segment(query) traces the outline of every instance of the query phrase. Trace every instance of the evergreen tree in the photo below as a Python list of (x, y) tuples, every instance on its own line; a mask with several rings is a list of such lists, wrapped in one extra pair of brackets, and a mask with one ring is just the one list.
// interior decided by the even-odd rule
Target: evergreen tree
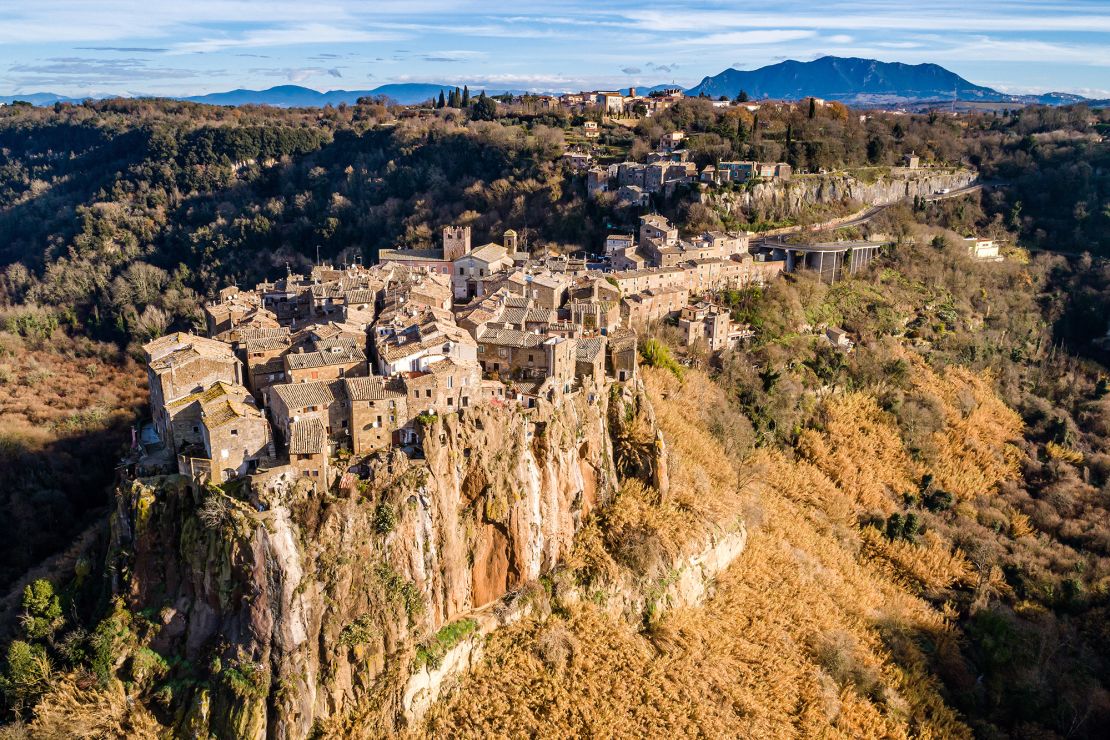
[(816, 99), (811, 96), (809, 103), (809, 110), (808, 115), (809, 119), (814, 119), (816, 116)]
[(759, 116), (757, 112), (753, 117), (752, 132), (752, 140), (755, 141), (758, 139), (759, 131)]
[(441, 88), (439, 95), (436, 107), (440, 109), (445, 108), (447, 104), (445, 97), (444, 92)]
[(786, 131), (786, 145), (789, 149), (793, 141), (793, 133), (792, 124), (788, 123)]
[(741, 90), (735, 99), (737, 103), (743, 103), (747, 102), (751, 99), (748, 94), (745, 90)]
[(470, 102), (470, 94), (467, 85), (464, 85), (462, 94), (461, 103), (461, 107), (465, 108), (469, 106)]

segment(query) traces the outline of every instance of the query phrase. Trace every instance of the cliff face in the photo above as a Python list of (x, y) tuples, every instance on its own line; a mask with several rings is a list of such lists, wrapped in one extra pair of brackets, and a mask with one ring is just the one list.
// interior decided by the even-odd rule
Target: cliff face
[(949, 170), (945, 171), (918, 170), (898, 172), (880, 177), (873, 182), (866, 182), (847, 174), (834, 174), (815, 176), (800, 176), (787, 181), (772, 181), (760, 182), (739, 191), (702, 191), (700, 200), (727, 213), (741, 212), (750, 214), (759, 211), (790, 215), (800, 214), (808, 207), (849, 202), (855, 202), (866, 206), (889, 205), (905, 198), (932, 195), (945, 188), (956, 189), (972, 184), (978, 176), (971, 170)]
[(539, 578), (566, 556), (583, 518), (615, 490), (620, 451), (615, 455), (610, 426), (621, 421), (607, 410), (621, 395), (586, 389), (570, 397), (558, 410), (481, 406), (431, 422), (424, 431), (424, 460), (411, 460), (398, 451), (369, 461), (366, 469), (347, 475), (333, 493), (314, 492), (310, 483), (276, 476), (258, 476), (249, 483), (204, 489), (179, 476), (136, 480), (120, 491), (113, 525), (115, 586), (133, 612), (152, 615), (152, 649), (170, 658), (176, 688), (163, 719), (185, 734), (249, 737), (305, 737), (316, 726), (340, 730), (354, 717), (359, 726), (390, 730), (402, 714), (403, 688), (413, 670), (439, 661), (471, 624), (470, 613)]

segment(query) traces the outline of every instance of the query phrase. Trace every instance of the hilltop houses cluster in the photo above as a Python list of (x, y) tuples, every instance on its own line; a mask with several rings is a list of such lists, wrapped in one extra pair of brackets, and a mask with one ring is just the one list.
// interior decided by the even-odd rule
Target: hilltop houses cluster
[(557, 408), (568, 395), (585, 390), (594, 395), (608, 383), (631, 381), (637, 374), (637, 330), (650, 321), (675, 316), (690, 344), (701, 339), (714, 351), (742, 340), (745, 330), (731, 324), (727, 311), (690, 300), (711, 291), (765, 280), (783, 265), (757, 262), (746, 251), (746, 236), (713, 233), (687, 242), (660, 216), (644, 218), (638, 245), (614, 238), (635, 269), (599, 272), (580, 260), (561, 258), (532, 259), (520, 251), (515, 231), (506, 231), (502, 241), (472, 248), (469, 227), (446, 226), (440, 248), (382, 250), (377, 266), (315, 267), (306, 275), (291, 273), (248, 290), (226, 287), (204, 310), (208, 337), (179, 332), (156, 339), (143, 346), (151, 395), (153, 437), (143, 466), (170, 468), (199, 480), (223, 482), (264, 469), (281, 471), (326, 487), (335, 479), (337, 455), (364, 456), (393, 446), (418, 454), (422, 424), (437, 415), (461, 412), (479, 404), (517, 405), (542, 414)]
[(592, 195), (607, 192), (614, 193), (619, 205), (645, 207), (649, 205), (653, 194), (661, 193), (669, 197), (677, 185), (700, 183), (714, 185), (747, 182), (751, 180), (789, 180), (793, 173), (791, 166), (783, 162), (725, 161), (707, 165), (699, 171), (695, 163), (689, 160), (689, 151), (685, 149), (686, 135), (681, 130), (662, 135), (654, 151), (648, 153), (643, 163), (627, 161), (604, 166), (593, 165), (591, 155), (570, 150), (563, 156), (573, 169), (586, 171), (587, 192)]

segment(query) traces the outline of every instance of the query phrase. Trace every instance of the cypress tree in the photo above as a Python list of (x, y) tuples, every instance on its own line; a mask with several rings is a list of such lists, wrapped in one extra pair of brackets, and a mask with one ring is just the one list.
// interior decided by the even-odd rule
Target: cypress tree
[(446, 107), (446, 102), (444, 92), (441, 88), (439, 95), (436, 107), (441, 109)]
[(809, 119), (814, 119), (816, 116), (816, 102), (815, 98), (811, 97), (809, 104), (809, 111), (808, 115)]
[(470, 103), (470, 94), (467, 85), (464, 85), (461, 101), (461, 107), (468, 107)]

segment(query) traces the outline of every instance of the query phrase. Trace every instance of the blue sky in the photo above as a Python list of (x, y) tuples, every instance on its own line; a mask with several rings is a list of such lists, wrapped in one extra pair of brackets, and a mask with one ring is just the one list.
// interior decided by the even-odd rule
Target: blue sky
[(751, 69), (788, 58), (806, 60), (828, 54), (914, 63), (937, 62), (974, 82), (1009, 92), (1064, 91), (1110, 98), (1110, 0), (951, 1), (833, 0), (826, 2), (665, 2), (614, 0), (548, 0), (540, 4), (438, 0), (270, 0), (0, 0), (0, 94), (47, 91), (70, 95), (131, 94), (183, 95), (294, 83), (318, 89), (368, 89), (384, 83), (414, 81), (554, 91), (676, 82), (687, 87), (730, 66)]

